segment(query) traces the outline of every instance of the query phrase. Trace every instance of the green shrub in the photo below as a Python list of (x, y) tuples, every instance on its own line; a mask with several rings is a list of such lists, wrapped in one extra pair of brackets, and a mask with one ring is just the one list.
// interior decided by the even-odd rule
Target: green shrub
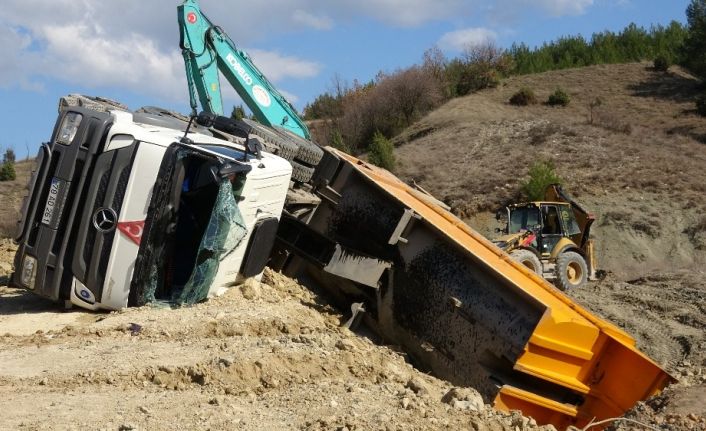
[(391, 171), (395, 168), (395, 164), (394, 147), (391, 141), (378, 131), (374, 134), (372, 143), (369, 147), (368, 161), (375, 165)]
[(696, 110), (699, 115), (706, 117), (706, 92), (696, 99)]
[(346, 153), (351, 154), (351, 150), (349, 146), (345, 142), (339, 130), (337, 128), (333, 133), (331, 137), (331, 146)]
[(551, 161), (547, 160), (548, 161), (537, 161), (529, 168), (529, 179), (521, 184), (521, 191), (526, 196), (529, 201), (543, 200), (546, 187), (551, 184), (562, 183), (562, 181), (555, 171), (555, 167)]
[(568, 93), (561, 88), (557, 88), (554, 93), (553, 93), (548, 97), (547, 104), (551, 106), (567, 106), (570, 102), (570, 97)]
[(532, 89), (525, 87), (523, 87), (511, 97), (509, 101), (511, 105), (521, 106), (525, 106), (537, 103), (537, 99)]
[(659, 54), (661, 55), (656, 56), (653, 62), (653, 64), (654, 70), (662, 72), (667, 72), (671, 65), (671, 62), (669, 58), (665, 55), (663, 54)]
[(14, 181), (16, 178), (16, 174), (15, 170), (14, 163), (9, 161), (5, 161), (0, 167), (0, 181)]

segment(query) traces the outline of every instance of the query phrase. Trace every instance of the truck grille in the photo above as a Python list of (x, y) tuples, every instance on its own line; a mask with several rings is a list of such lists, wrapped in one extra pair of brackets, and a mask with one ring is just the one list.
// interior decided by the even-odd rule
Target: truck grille
[(93, 219), (96, 212), (102, 208), (111, 208), (118, 216), (121, 210), (128, 182), (130, 176), (133, 157), (138, 144), (134, 144), (130, 146), (98, 155), (93, 168), (93, 181), (87, 185), (84, 208), (81, 218), (81, 222), (76, 230), (76, 250), (72, 264), (73, 275), (94, 293), (96, 298), (100, 298), (116, 230), (108, 232), (99, 232), (93, 224)]
[[(122, 205), (132, 160), (137, 144), (113, 151), (103, 152), (111, 121), (111, 115), (79, 107), (71, 107), (64, 110), (57, 120), (51, 143), (46, 149), (33, 187), (30, 191), (18, 238), (19, 247), (15, 260), (15, 268), (21, 268), (23, 256), (28, 254), (37, 258), (37, 268), (35, 292), (52, 300), (68, 299), (73, 277), (79, 279), (91, 289), (98, 299), (104, 280), (114, 233), (100, 234), (93, 228), (92, 215), (98, 207), (111, 207), (119, 214)], [(83, 115), (83, 120), (72, 142), (68, 145), (56, 144), (56, 137), (63, 119), (70, 112), (77, 112)], [(44, 213), (53, 183), (59, 191), (53, 195), (53, 211), (48, 223)], [(12, 278), (13, 285), (20, 285), (19, 270)]]

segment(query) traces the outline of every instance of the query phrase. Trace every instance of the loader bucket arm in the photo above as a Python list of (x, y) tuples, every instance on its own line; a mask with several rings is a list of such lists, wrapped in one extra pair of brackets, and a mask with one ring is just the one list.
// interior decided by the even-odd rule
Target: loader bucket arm
[[(458, 385), (473, 386), (500, 410), (518, 409), (542, 423), (550, 423), (561, 429), (569, 425), (583, 426), (591, 420), (620, 416), (638, 401), (654, 395), (673, 380), (666, 372), (636, 348), (634, 339), (613, 325), (594, 316), (462, 222), (423, 193), (413, 189), (388, 172), (329, 147), (316, 175), (321, 204), (307, 223), (290, 219), (277, 239), (286, 258), (280, 269), (289, 275), (299, 276), (332, 292), (339, 300), (366, 303), (366, 321), (387, 340), (403, 345), (411, 356), (432, 370), (434, 374)], [(354, 274), (359, 261), (368, 269), (376, 258), (378, 283), (339, 275), (345, 271), (328, 271), (337, 250), (346, 250), (346, 259), (335, 262), (347, 265), (345, 274)]]

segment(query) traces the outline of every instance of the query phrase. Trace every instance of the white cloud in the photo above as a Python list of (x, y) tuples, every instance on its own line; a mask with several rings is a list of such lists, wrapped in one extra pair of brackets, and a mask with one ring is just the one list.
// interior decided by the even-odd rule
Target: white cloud
[(584, 14), (587, 8), (593, 5), (594, 0), (535, 0), (533, 1), (526, 1), (524, 2), (530, 5), (537, 5), (552, 16), (579, 15)]
[[(345, 12), (370, 16), (386, 23), (403, 26), (416, 26), (428, 22), (457, 16), (464, 11), (470, 10), (476, 2), (472, 0), (347, 0), (340, 3)], [(325, 2), (335, 4), (338, 2)]]
[[(537, 10), (543, 14), (551, 17), (570, 16), (575, 16), (584, 14), (596, 2), (593, 0), (497, 0), (487, 5), (487, 16), (490, 22), (496, 25), (508, 26), (508, 24), (516, 21), (522, 17), (528, 10)], [(620, 2), (625, 0), (610, 0)]]
[(292, 15), (292, 20), (305, 26), (308, 27), (319, 30), (330, 30), (333, 26), (333, 20), (327, 16), (323, 15), (316, 15), (312, 14), (300, 9), (294, 11)]
[(286, 77), (299, 78), (310, 78), (318, 75), (322, 67), (317, 63), (301, 59), (297, 57), (283, 55), (276, 52), (254, 49), (249, 49), (248, 52), (253, 61), (268, 79), (273, 82), (282, 80)]
[(53, 76), (65, 81), (90, 87), (113, 86), (128, 88), (134, 91), (152, 94), (171, 100), (181, 100), (186, 89), (182, 57), (176, 50), (160, 51), (153, 41), (141, 34), (129, 33), (122, 37), (113, 39), (105, 37), (101, 29), (80, 25), (46, 26), (42, 30), (46, 45), (45, 62), (47, 67), (40, 73)]
[(295, 104), (300, 100), (297, 96), (292, 93), (282, 89), (277, 90), (281, 93), (290, 104)]
[(488, 28), (470, 28), (462, 29), (447, 33), (442, 36), (439, 41), (439, 46), (445, 49), (456, 51), (463, 51), (466, 47), (483, 43), (489, 41), (493, 41), (497, 38), (497, 34)]
[[(109, 2), (93, 0), (7, 0), (0, 10), (0, 19), (4, 24), (0, 29), (0, 54), (3, 59), (3, 66), (0, 70), (0, 86), (40, 90), (43, 80), (49, 78), (89, 88), (116, 87), (154, 96), (169, 102), (188, 100), (183, 61), (178, 46), (178, 31), (175, 3), (160, 1), (141, 2), (136, 0)], [(319, 64), (292, 56), (261, 50), (252, 50), (253, 57), (268, 78), (274, 81), (290, 78), (305, 78), (316, 76), (322, 68)], [(258, 23), (244, 19), (232, 6), (224, 16), (219, 15), (216, 23), (224, 26), (230, 34), (232, 27), (237, 33), (248, 27), (256, 35)], [(325, 24), (324, 15), (310, 15), (312, 19), (318, 17), (320, 26)], [(229, 22), (237, 22), (239, 26), (229, 26)], [(206, 13), (211, 9), (204, 5)], [(310, 19), (309, 26), (315, 25)]]
[(0, 27), (0, 56), (3, 60), (2, 68), (0, 66), (0, 88), (8, 88), (16, 85), (25, 90), (42, 90), (42, 84), (33, 80), (24, 71), (33, 69), (38, 62), (38, 57), (31, 52), (28, 51), (31, 45), (32, 39), (30, 36), (21, 33), (15, 29), (7, 27)]

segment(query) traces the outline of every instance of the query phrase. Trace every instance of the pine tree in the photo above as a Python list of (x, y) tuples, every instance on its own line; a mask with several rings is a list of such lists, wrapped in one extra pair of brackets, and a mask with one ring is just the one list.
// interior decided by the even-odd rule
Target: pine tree
[(395, 165), (394, 147), (390, 140), (386, 138), (383, 134), (378, 131), (376, 131), (374, 135), (373, 140), (369, 148), (368, 161), (375, 165), (391, 171), (394, 169)]
[(684, 63), (690, 70), (703, 79), (706, 79), (706, 0), (692, 0), (686, 11), (688, 26), (688, 35), (684, 43), (683, 53)]

